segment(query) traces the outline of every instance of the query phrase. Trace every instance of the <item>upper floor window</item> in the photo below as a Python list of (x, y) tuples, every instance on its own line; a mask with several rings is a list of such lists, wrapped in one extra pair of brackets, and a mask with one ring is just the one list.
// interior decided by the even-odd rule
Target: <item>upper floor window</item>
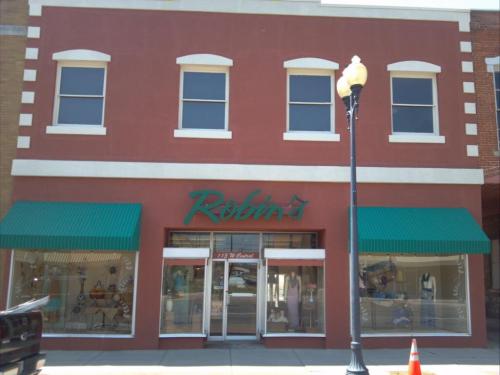
[(229, 98), (229, 68), (232, 64), (232, 60), (217, 55), (200, 54), (196, 55), (190, 55), (178, 58), (177, 62), (181, 67), (180, 90), (179, 127), (174, 133), (174, 137), (213, 138), (231, 138), (231, 134), (228, 130)]
[(439, 66), (419, 61), (406, 61), (388, 65), (388, 69), (391, 73), (391, 96), (392, 118), (392, 135), (388, 138), (392, 142), (440, 143), (444, 143), (444, 137), (439, 136), (439, 125), (436, 74), (441, 71)]
[(496, 110), (497, 130), (497, 135), (498, 147), (500, 150), (500, 72), (496, 71), (494, 74), (494, 79), (496, 103)]
[(334, 134), (334, 71), (338, 68), (338, 64), (331, 61), (315, 58), (302, 58), (284, 62), (284, 66), (287, 70), (287, 131), (284, 135), (284, 140), (303, 140), (318, 141), (339, 140), (338, 134)]
[(53, 54), (53, 59), (58, 61), (56, 84), (56, 93), (54, 109), (54, 118), (52, 126), (47, 127), (47, 133), (68, 134), (105, 134), (104, 119), (107, 64), (110, 60), (110, 56), (96, 51), (84, 50), (70, 50)]
[(493, 152), (498, 156), (500, 149), (500, 56), (495, 57), (489, 57), (485, 58), (485, 62), (487, 66), (487, 71), (493, 75), (494, 98), (495, 100), (496, 117), (497, 135), (497, 150)]

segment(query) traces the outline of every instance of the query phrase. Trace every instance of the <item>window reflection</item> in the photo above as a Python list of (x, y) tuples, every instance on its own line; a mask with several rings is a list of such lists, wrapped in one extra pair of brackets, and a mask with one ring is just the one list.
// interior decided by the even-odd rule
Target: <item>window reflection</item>
[(163, 270), (162, 304), (161, 305), (161, 333), (175, 334), (176, 333), (202, 333), (203, 300), (205, 267), (204, 265), (168, 265), (168, 260), (165, 260)]
[(33, 298), (50, 297), (49, 303), (43, 308), (44, 318), (43, 333), (118, 334), (131, 334), (134, 288), (135, 254), (115, 252), (96, 252), (26, 251), (16, 250), (14, 254), (13, 275), (11, 286), (11, 305), (17, 305)]
[(439, 332), (468, 333), (468, 313), (466, 289), (466, 255), (442, 256), (438, 257), (412, 256), (360, 255), (360, 267), (361, 273), (360, 280), (362, 333), (381, 332)]
[(323, 267), (317, 266), (301, 266), (297, 267), (283, 266), (269, 266), (267, 278), (267, 333), (285, 333), (289, 332), (300, 333), (324, 333), (324, 318), (323, 314), (324, 302), (323, 273)]

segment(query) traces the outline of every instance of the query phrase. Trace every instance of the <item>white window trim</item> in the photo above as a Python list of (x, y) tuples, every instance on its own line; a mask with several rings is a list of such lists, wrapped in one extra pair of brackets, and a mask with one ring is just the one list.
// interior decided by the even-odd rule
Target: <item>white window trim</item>
[(487, 70), (488, 72), (493, 73), (500, 70), (500, 56), (495, 56), (497, 57), (489, 57), (485, 58), (485, 62), (487, 66)]
[[(107, 69), (107, 63), (99, 61), (59, 61), (57, 67), (57, 71), (54, 102), (53, 119), (53, 124), (46, 127), (46, 134), (57, 134), (80, 135), (106, 135), (106, 130), (104, 120), (106, 103)], [(81, 124), (68, 124), (58, 123), (58, 119), (60, 102), (60, 97), (59, 93), (61, 80), (61, 72), (64, 67), (97, 68), (104, 68), (103, 89), (102, 100), (103, 98), (102, 113), (102, 123), (97, 125)]]
[(209, 54), (190, 54), (192, 55), (187, 55), (179, 57), (175, 60), (178, 65), (191, 65), (212, 66), (223, 66), (228, 67), (233, 66), (233, 60), (219, 55)]
[(339, 64), (333, 61), (328, 60), (324, 59), (311, 57), (306, 58), (301, 58), (289, 60), (284, 62), (284, 68), (289, 69), (312, 69), (333, 70), (339, 70)]
[(434, 143), (445, 144), (445, 137), (443, 136), (435, 135), (431, 134), (411, 133), (406, 134), (402, 133), (398, 133), (394, 134), (389, 134), (389, 142), (392, 143)]
[(176, 259), (207, 259), (210, 255), (210, 248), (194, 248), (164, 247), (163, 250), (163, 258)]
[[(287, 68), (286, 97), (286, 132), (283, 133), (283, 140), (288, 141), (340, 141), (340, 135), (335, 132), (335, 79), (333, 67), (339, 65), (333, 62), (329, 62), (331, 69), (307, 68)], [(304, 131), (290, 130), (290, 76), (295, 75), (326, 76), (330, 76), (330, 88), (331, 92), (330, 111), (330, 130), (326, 131)], [(292, 60), (290, 60), (284, 63), (285, 66), (288, 63), (288, 66), (293, 65), (298, 66), (297, 61), (302, 61), (302, 62), (314, 60), (329, 61), (327, 60), (308, 58)], [(325, 64), (323, 61), (323, 67)], [(316, 104), (311, 102), (310, 104)]]
[(264, 258), (269, 259), (298, 259), (302, 260), (306, 259), (311, 260), (325, 260), (325, 249), (298, 249), (276, 248), (265, 248), (264, 251)]
[[(388, 139), (390, 143), (436, 143), (445, 144), (445, 137), (439, 134), (439, 117), (438, 98), (436, 74), (427, 72), (407, 72), (409, 71), (404, 72), (395, 70), (397, 71), (391, 71), (390, 78), (391, 115), (391, 128), (392, 134), (389, 135)], [(394, 104), (393, 101), (393, 78), (416, 78), (431, 79), (432, 83), (433, 105), (422, 105), (422, 108), (424, 106), (432, 107), (433, 111), (433, 133), (403, 132), (394, 132), (393, 127), (392, 108)], [(419, 104), (415, 106), (421, 107)]]
[[(496, 111), (499, 111), (500, 109), (496, 107), (496, 90), (500, 89), (496, 87), (495, 83), (495, 79), (494, 74), (500, 72), (500, 55), (495, 57), (489, 57), (485, 58), (485, 62), (487, 66), (487, 72), (492, 73), (493, 85), (493, 98)], [(493, 153), (496, 157), (500, 155), (500, 137), (498, 134), (498, 129), (500, 126), (497, 119), (496, 112), (495, 114), (495, 121), (497, 121), (497, 151)]]
[(431, 73), (441, 73), (441, 67), (437, 65), (422, 61), (412, 60), (407, 61), (403, 61), (390, 64), (387, 65), (387, 70), (393, 72), (410, 72)]
[(72, 50), (68, 50), (57, 52), (52, 55), (53, 60), (60, 61), (78, 61), (111, 62), (111, 56), (107, 54), (100, 52), (91, 50), (83, 49), (76, 49)]
[(197, 138), (218, 139), (232, 139), (232, 132), (227, 130), (207, 129), (174, 129), (174, 138)]
[[(229, 66), (232, 66), (232, 60), (215, 55), (202, 55), (205, 56), (213, 56), (231, 61), (231, 65), (214, 64), (210, 65), (198, 64), (193, 64), (181, 65), (180, 74), (179, 95), (178, 128), (174, 130), (174, 138), (194, 138), (217, 139), (232, 139), (232, 132), (228, 131), (229, 123), (229, 81), (230, 77), (229, 72)], [(224, 102), (225, 106), (225, 114), (224, 129), (182, 128), (183, 112), (183, 89), (184, 73), (186, 72), (205, 73), (225, 73), (225, 100), (219, 102)], [(203, 56), (201, 55), (190, 55), (177, 59), (177, 63), (180, 64), (180, 61), (194, 61), (186, 58), (194, 56)], [(205, 59), (205, 62), (214, 60)]]

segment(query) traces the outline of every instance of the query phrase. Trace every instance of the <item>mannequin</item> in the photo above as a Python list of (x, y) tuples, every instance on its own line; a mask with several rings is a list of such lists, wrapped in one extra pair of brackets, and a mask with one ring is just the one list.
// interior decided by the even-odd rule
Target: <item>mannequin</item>
[(176, 294), (176, 299), (175, 299), (173, 308), (174, 312), (174, 324), (184, 324), (188, 322), (188, 300), (186, 294), (186, 280), (183, 271), (179, 268), (175, 273), (173, 279), (174, 286), (174, 290)]
[(299, 305), (301, 298), (301, 293), (302, 289), (301, 282), (301, 277), (297, 275), (295, 271), (292, 271), (285, 279), (284, 291), (285, 299), (286, 304), (287, 302), (288, 326), (289, 330), (295, 330), (299, 328)]
[(422, 325), (431, 328), (435, 328), (435, 308), (434, 304), (436, 297), (436, 282), (435, 277), (428, 272), (426, 272), (420, 276), (419, 284), (420, 288), (421, 304), (421, 313), (420, 317)]

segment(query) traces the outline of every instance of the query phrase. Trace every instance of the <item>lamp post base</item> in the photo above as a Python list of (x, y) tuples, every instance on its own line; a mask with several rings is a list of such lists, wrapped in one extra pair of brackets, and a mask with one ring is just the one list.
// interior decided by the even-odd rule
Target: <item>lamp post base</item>
[(353, 341), (351, 344), (351, 358), (350, 363), (346, 371), (346, 375), (369, 375), (369, 371), (364, 364), (362, 356), (361, 344)]

